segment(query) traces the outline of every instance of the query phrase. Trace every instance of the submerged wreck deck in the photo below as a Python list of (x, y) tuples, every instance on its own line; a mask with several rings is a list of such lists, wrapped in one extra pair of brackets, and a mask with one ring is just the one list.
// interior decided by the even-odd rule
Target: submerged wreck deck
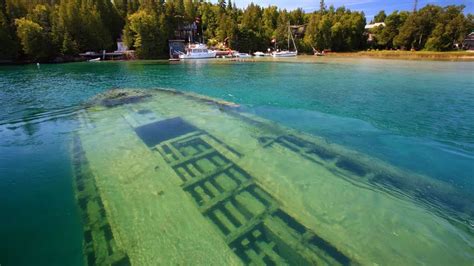
[(235, 105), (198, 96), (167, 90), (151, 91), (115, 91), (95, 99), (80, 115), (81, 126), (72, 145), (76, 195), (84, 226), (84, 254), (87, 265), (146, 265), (151, 264), (234, 265), (247, 264), (342, 265), (378, 263), (389, 264), (425, 263), (468, 265), (473, 262), (474, 236), (469, 224), (474, 214), (473, 199), (459, 194), (448, 185), (429, 178), (400, 170), (374, 159), (326, 142), (316, 137), (305, 135), (243, 112)]

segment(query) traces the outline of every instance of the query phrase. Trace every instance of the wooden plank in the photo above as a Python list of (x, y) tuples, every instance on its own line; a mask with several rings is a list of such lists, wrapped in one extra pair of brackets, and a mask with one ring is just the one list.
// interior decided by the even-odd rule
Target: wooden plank
[(256, 241), (256, 244), (262, 252), (263, 253), (267, 256), (271, 258), (272, 261), (276, 263), (276, 265), (283, 265), (288, 263), (278, 254), (273, 250), (276, 244), (272, 242), (270, 243), (262, 241)]
[(223, 166), (217, 168), (208, 174), (204, 175), (203, 176), (198, 178), (194, 178), (186, 182), (182, 185), (183, 189), (196, 185), (198, 185), (198, 183), (202, 183), (203, 181), (208, 179), (220, 173), (225, 171), (230, 168), (234, 164), (230, 163)]
[(235, 189), (231, 191), (228, 191), (224, 193), (222, 193), (218, 196), (214, 198), (201, 207), (200, 208), (201, 213), (205, 213), (216, 206), (218, 204), (232, 197), (249, 186), (253, 184), (251, 180), (247, 182), (243, 183)]
[[(176, 161), (171, 163), (171, 166), (174, 167), (180, 166), (180, 165), (188, 163), (191, 161), (195, 161), (199, 159), (210, 155), (214, 153), (217, 153), (217, 151), (211, 149), (199, 154), (191, 156), (185, 157), (184, 157), (181, 155), (179, 155), (179, 159)], [(177, 151), (173, 146), (172, 150), (177, 152)]]
[(235, 226), (230, 220), (220, 209), (217, 209), (213, 211), (216, 217), (231, 233), (236, 230), (236, 228)]
[(231, 243), (241, 236), (247, 233), (253, 229), (260, 223), (269, 215), (275, 211), (276, 211), (277, 207), (278, 206), (272, 205), (267, 210), (260, 214), (253, 217), (249, 222), (242, 226), (237, 230), (236, 230), (226, 237), (226, 243), (230, 244)]

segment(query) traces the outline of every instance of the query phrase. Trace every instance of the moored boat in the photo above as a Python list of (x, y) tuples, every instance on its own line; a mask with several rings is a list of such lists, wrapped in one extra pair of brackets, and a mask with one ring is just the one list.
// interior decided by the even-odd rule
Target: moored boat
[(272, 53), (272, 56), (275, 57), (293, 57), (297, 56), (297, 51), (293, 51), (283, 50), (285, 51), (280, 51)]
[(250, 54), (246, 53), (241, 53), (237, 52), (236, 54), (235, 52), (235, 56), (241, 58), (251, 58), (252, 56)]
[[(297, 50), (295, 42), (292, 34), (291, 31), (290, 25), (288, 25), (288, 50), (276, 51), (275, 50), (272, 54), (273, 57), (293, 57), (297, 56), (298, 51)], [(290, 38), (291, 38), (295, 51), (290, 51)]]
[(204, 44), (199, 44), (201, 43), (197, 44), (190, 44), (186, 49), (186, 53), (183, 53), (179, 55), (180, 60), (181, 59), (198, 59), (215, 58), (216, 56), (216, 52), (214, 51), (209, 50), (207, 46)]

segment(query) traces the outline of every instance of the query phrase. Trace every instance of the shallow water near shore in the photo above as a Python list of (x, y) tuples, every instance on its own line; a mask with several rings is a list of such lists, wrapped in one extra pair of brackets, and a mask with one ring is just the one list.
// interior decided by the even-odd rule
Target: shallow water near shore
[[(423, 62), (396, 60), (352, 59), (334, 59), (302, 57), (295, 60), (269, 60), (250, 62), (232, 62), (221, 60), (170, 63), (162, 61), (79, 63), (58, 65), (0, 67), (0, 97), (3, 111), (0, 115), (0, 178), (2, 212), (8, 214), (2, 222), (2, 235), (6, 240), (1, 245), (0, 264), (83, 264), (83, 223), (75, 196), (74, 169), (71, 159), (71, 144), (78, 133), (96, 179), (98, 189), (105, 191), (104, 207), (114, 236), (122, 236), (111, 249), (130, 248), (130, 262), (144, 263), (156, 260), (177, 259), (171, 250), (160, 258), (158, 253), (137, 246), (126, 234), (147, 235), (145, 231), (140, 231), (140, 223), (159, 222), (150, 209), (135, 207), (128, 218), (121, 216), (127, 209), (113, 206), (121, 200), (109, 192), (122, 189), (111, 176), (125, 165), (126, 153), (148, 154), (132, 136), (127, 120), (119, 121), (129, 110), (127, 106), (90, 112), (84, 105), (90, 98), (111, 88), (138, 88), (142, 90), (163, 87), (231, 101), (240, 105), (237, 112), (277, 128), (282, 127), (311, 143), (337, 145), (336, 156), (352, 150), (375, 160), (373, 164), (384, 169), (395, 169), (434, 183), (452, 192), (442, 196), (420, 186), (414, 195), (408, 187), (390, 182), (391, 186), (376, 189), (360, 178), (333, 178), (321, 168), (278, 144), (265, 149), (248, 140), (268, 135), (268, 128), (242, 126), (242, 120), (169, 96), (148, 103), (147, 109), (156, 114), (180, 116), (197, 128), (204, 129), (230, 147), (253, 160), (231, 160), (257, 180), (262, 189), (280, 203), (278, 210), (264, 220), (263, 231), (271, 235), (274, 217), (288, 215), (340, 253), (339, 260), (357, 263), (452, 263), (469, 265), (474, 257), (473, 222), (469, 203), (474, 191), (474, 77), (474, 62)], [(179, 223), (195, 233), (183, 237), (189, 242), (180, 247), (190, 251), (191, 243), (207, 234), (222, 250), (221, 254), (208, 253), (229, 262), (245, 261), (245, 256), (231, 251), (236, 245), (232, 240), (228, 246), (210, 221), (203, 230), (194, 230), (191, 224)], [(98, 123), (98, 131), (91, 135), (85, 133), (84, 113), (89, 113)], [(155, 196), (143, 196), (143, 201), (172, 194), (164, 189), (152, 189), (153, 185), (142, 180), (147, 186), (142, 191), (157, 192)], [(161, 211), (168, 212), (187, 190), (173, 189), (175, 197)], [(122, 195), (133, 206), (132, 194), (140, 190), (138, 185), (135, 190)], [(128, 140), (132, 144), (113, 147), (117, 140)], [(192, 200), (184, 208), (199, 215), (192, 207)], [(460, 204), (455, 195), (465, 195), (465, 202)], [(348, 164), (335, 161), (336, 167), (348, 168)], [(431, 261), (439, 255), (446, 260)], [(192, 255), (198, 258), (203, 254), (196, 251)], [(138, 159), (127, 163), (141, 165)], [(314, 171), (322, 175), (319, 179), (313, 176)], [(304, 166), (284, 168), (286, 164)], [(181, 237), (168, 233), (169, 239)], [(133, 228), (128, 234), (124, 228)], [(282, 177), (269, 176), (270, 172)], [(370, 247), (375, 242), (378, 248)]]

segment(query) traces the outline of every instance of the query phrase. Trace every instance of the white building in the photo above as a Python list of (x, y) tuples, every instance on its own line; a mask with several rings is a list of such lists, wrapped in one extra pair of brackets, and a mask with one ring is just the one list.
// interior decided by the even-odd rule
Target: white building
[(128, 51), (128, 47), (126, 46), (122, 40), (123, 39), (118, 39), (117, 42), (117, 50), (114, 52), (124, 52)]
[(380, 26), (384, 26), (384, 28), (386, 24), (383, 22), (378, 22), (380, 23), (367, 24), (365, 27), (366, 31), (367, 30)]

